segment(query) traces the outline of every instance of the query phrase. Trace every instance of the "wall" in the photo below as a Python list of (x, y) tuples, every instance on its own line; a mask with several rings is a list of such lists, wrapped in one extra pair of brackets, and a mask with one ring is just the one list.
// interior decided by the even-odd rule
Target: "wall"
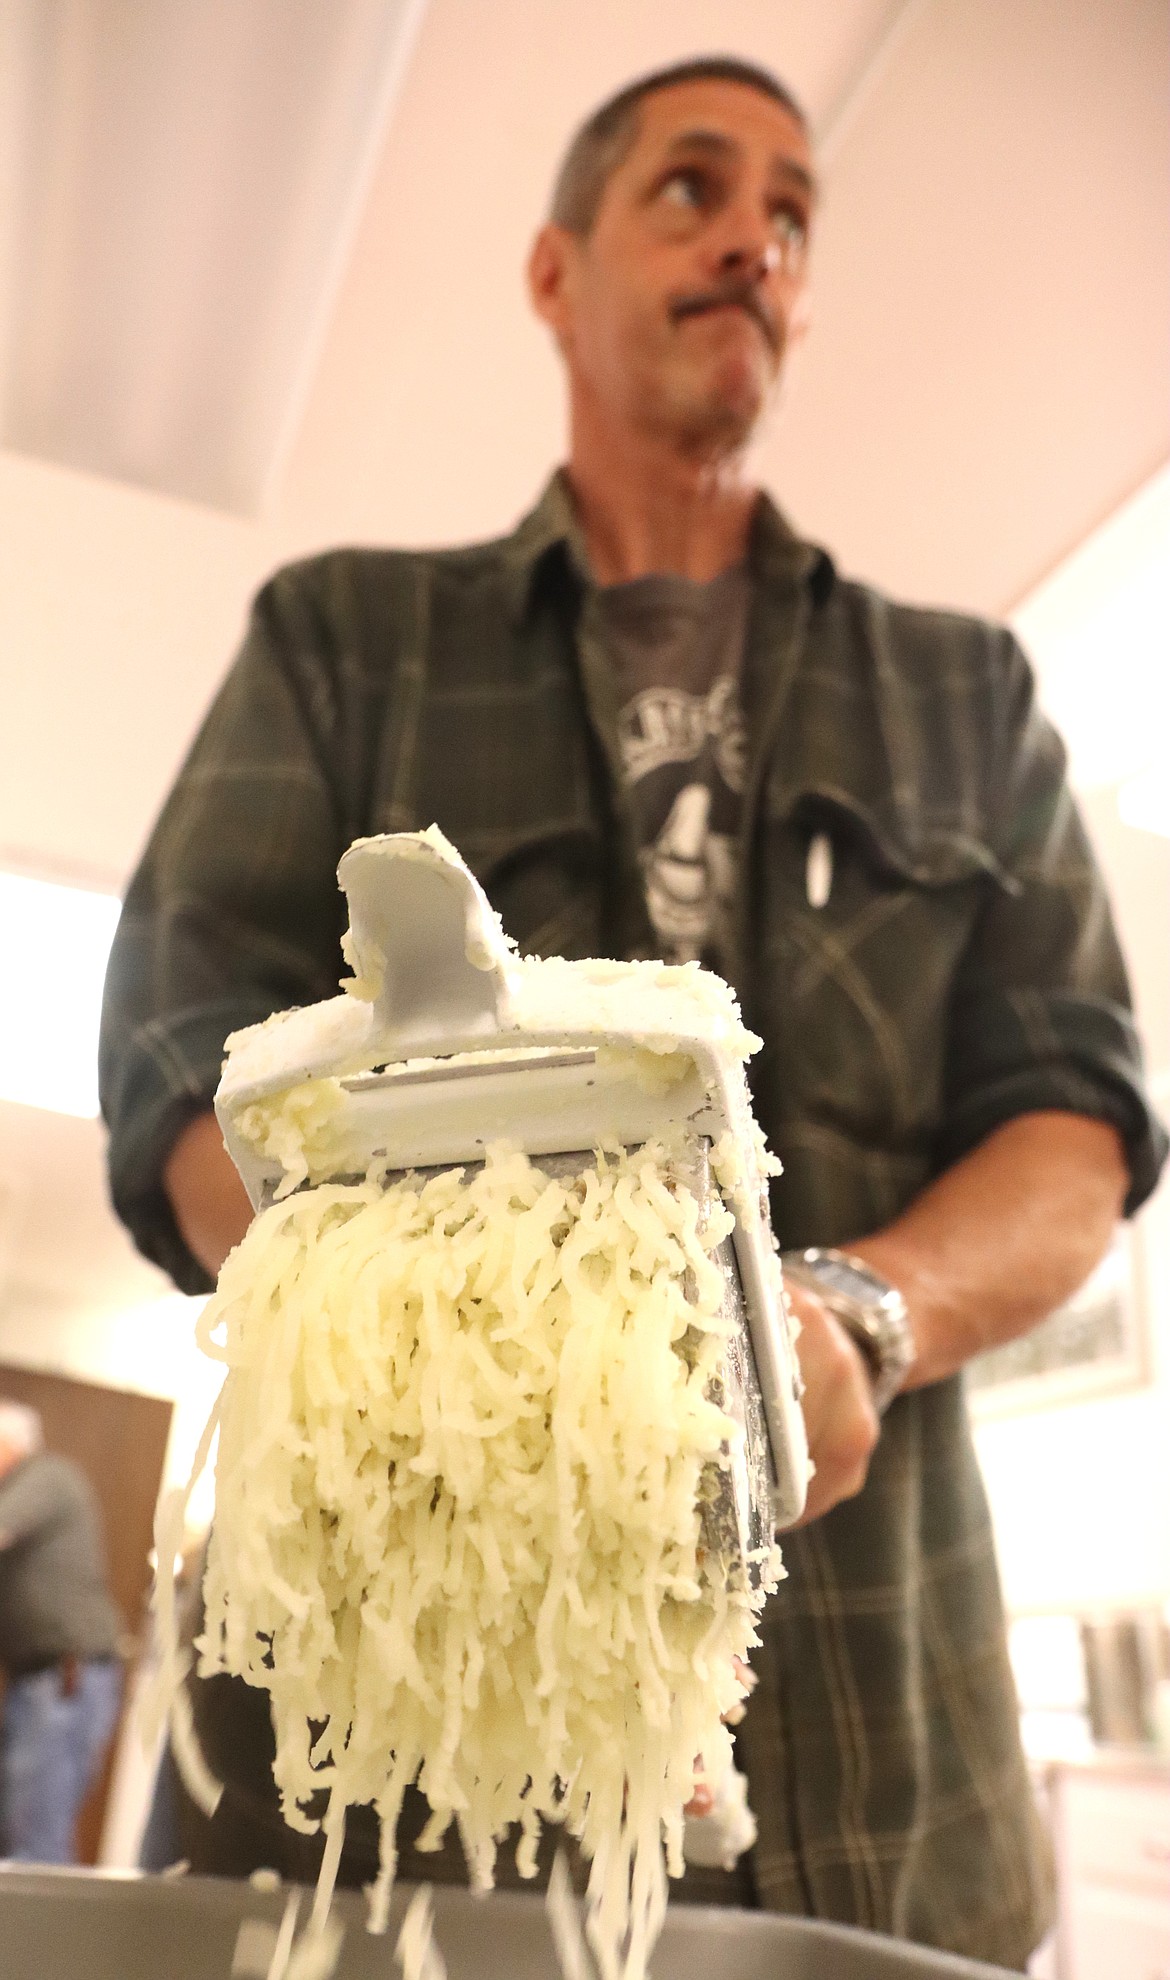
[[(1118, 791), (1126, 776), (1153, 763), (1164, 776), (1168, 709), (1165, 658), (1170, 649), (1170, 473), (1163, 471), (1082, 546), (1014, 615), (1014, 625), (1040, 665), (1045, 700), (1067, 739), (1086, 821), (1108, 881), (1152, 1078), (1164, 1117), (1170, 1113), (1170, 839), (1126, 824), (1118, 813)], [(1170, 1186), (1166, 1181), (1136, 1221), (1139, 1302), (1147, 1323), (1152, 1382), (1139, 1390), (983, 1422), (976, 1439), (992, 1506), (1007, 1598), (1017, 1612), (1127, 1607), (1165, 1601), (1170, 1594)]]
[(0, 666), (3, 672), (4, 728), (0, 751), (0, 858), (24, 857), (35, 869), (120, 887), (239, 635), (249, 593), (276, 555), (268, 529), (185, 503), (0, 452)]
[[(1015, 1613), (1142, 1606), (1170, 1600), (1170, 1181), (1165, 1182), (1137, 1219), (1138, 1292), (1148, 1328), (1152, 1381), (1128, 1393), (983, 1421), (975, 1439), (991, 1502), (1006, 1598)], [(1090, 793), (1082, 802), (1112, 893), (1119, 930), (1131, 963), (1137, 1008), (1163, 1119), (1170, 1117), (1170, 840), (1127, 827), (1118, 820), (1114, 787)]]
[(1170, 1216), (1170, 1192), (1165, 1185), (1140, 1219), (1142, 1271), (1153, 1369), (1152, 1384), (1126, 1393), (982, 1422), (976, 1430), (976, 1443), (990, 1499), (1006, 1601), (1012, 1613), (1079, 1612), (1157, 1605), (1170, 1600)]
[[(195, 1347), (194, 1323), (202, 1302), (172, 1292), (114, 1315), (92, 1316), (81, 1309), (10, 1307), (0, 1310), (0, 1361), (173, 1401), (175, 1405), (162, 1483), (168, 1489), (186, 1485), (197, 1445), (222, 1380), (222, 1371)], [(192, 1506), (192, 1527), (211, 1512), (210, 1481), (206, 1480)]]

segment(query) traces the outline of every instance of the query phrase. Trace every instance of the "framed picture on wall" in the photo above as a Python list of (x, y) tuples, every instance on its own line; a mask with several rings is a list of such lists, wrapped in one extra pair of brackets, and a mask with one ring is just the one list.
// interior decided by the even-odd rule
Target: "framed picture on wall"
[(966, 1382), (971, 1411), (978, 1418), (1049, 1407), (1140, 1386), (1152, 1377), (1139, 1225), (1121, 1225), (1103, 1261), (1073, 1297), (1023, 1337), (987, 1352), (967, 1365)]

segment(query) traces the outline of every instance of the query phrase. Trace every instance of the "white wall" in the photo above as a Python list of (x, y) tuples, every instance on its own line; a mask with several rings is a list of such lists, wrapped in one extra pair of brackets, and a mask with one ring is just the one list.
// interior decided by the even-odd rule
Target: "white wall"
[[(222, 1368), (196, 1349), (194, 1322), (203, 1302), (170, 1292), (115, 1314), (90, 1314), (78, 1307), (20, 1305), (0, 1310), (0, 1361), (172, 1401), (175, 1407), (164, 1465), (163, 1486), (168, 1489), (186, 1485), (198, 1444), (222, 1380)], [(210, 1518), (211, 1492), (208, 1479), (193, 1499), (189, 1524), (196, 1531)]]
[(1141, 1273), (1153, 1368), (1153, 1382), (1130, 1392), (983, 1421), (976, 1428), (976, 1443), (990, 1499), (1005, 1596), (1012, 1613), (1079, 1612), (1158, 1605), (1170, 1599), (1170, 1188), (1164, 1185), (1139, 1220)]
[(22, 855), (37, 868), (121, 886), (240, 633), (249, 593), (275, 556), (275, 540), (265, 527), (115, 483), (0, 452), (0, 666), (4, 711), (0, 753), (0, 856)]
[[(1170, 1600), (1170, 1180), (1166, 1180), (1137, 1219), (1138, 1294), (1147, 1323), (1153, 1381), (1134, 1391), (981, 1422), (976, 1441), (991, 1503), (1006, 1597), (1014, 1612), (1138, 1607)], [(1123, 825), (1116, 813), (1116, 787), (1106, 787), (1081, 799), (1109, 883), (1121, 937), (1128, 955), (1156, 1098), (1164, 1119), (1170, 1117), (1170, 840)]]
[[(1168, 738), (1166, 657), (1170, 652), (1170, 473), (1163, 471), (1084, 544), (1015, 613), (1013, 623), (1039, 664), (1044, 700), (1066, 734), (1086, 821), (1108, 881), (1156, 1096), (1164, 1116), (1170, 1113), (1170, 839), (1126, 824), (1118, 813), (1118, 789), (1128, 775), (1164, 761)], [(981, 1422), (976, 1442), (989, 1491), (1007, 1599), (1016, 1612), (1144, 1606), (1170, 1599), (1170, 1180), (1165, 1182), (1137, 1219), (1138, 1298), (1148, 1329), (1152, 1382), (1138, 1390)]]

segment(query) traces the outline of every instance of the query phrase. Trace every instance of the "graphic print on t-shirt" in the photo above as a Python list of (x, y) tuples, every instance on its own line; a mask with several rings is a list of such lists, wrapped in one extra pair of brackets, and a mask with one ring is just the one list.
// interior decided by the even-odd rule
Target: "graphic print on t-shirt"
[(722, 674), (704, 694), (672, 686), (654, 686), (635, 695), (622, 709), (617, 733), (629, 791), (650, 918), (668, 960), (697, 959), (717, 946), (720, 926), (730, 910), (734, 887), (734, 847), (744, 780), (745, 732), (733, 675)]
[(700, 958), (726, 969), (728, 920), (735, 882), (735, 852), (745, 777), (746, 735), (738, 697), (751, 584), (745, 567), (737, 566), (708, 581), (694, 581), (674, 573), (656, 573), (591, 592), (580, 636), (610, 677), (616, 729), (617, 771), (642, 873), (648, 912), (662, 958), (675, 963)]

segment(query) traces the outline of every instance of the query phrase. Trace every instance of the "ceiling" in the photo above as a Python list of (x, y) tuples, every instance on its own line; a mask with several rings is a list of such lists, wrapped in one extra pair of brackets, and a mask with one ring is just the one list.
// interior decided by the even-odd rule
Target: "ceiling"
[[(909, 596), (1002, 615), (1170, 456), (1170, 227), (1170, 11), (1163, 0), (609, 0), (333, 0), (180, 0), (14, 0), (0, 12), (0, 628), (6, 719), (0, 738), (0, 862), (120, 887), (237, 637), (249, 593), (278, 560), (339, 539), (421, 542), (495, 531), (528, 503), (562, 444), (556, 360), (523, 303), (521, 266), (567, 132), (603, 94), (642, 69), (715, 46), (761, 59), (783, 74), (810, 108), (826, 187), (814, 257), (814, 332), (759, 453), (760, 471), (801, 526), (830, 545), (846, 567)], [(105, 1211), (97, 1127), (0, 1107), (0, 1335), (44, 1337), (53, 1314), (106, 1313), (160, 1291)]]

